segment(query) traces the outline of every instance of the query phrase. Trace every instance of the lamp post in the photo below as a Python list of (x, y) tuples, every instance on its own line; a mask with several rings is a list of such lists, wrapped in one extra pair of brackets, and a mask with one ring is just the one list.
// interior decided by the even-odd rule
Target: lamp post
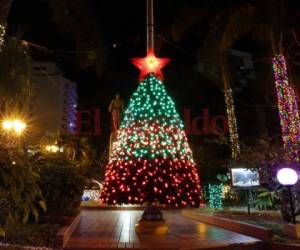
[(296, 224), (294, 208), (293, 200), (292, 196), (291, 187), (297, 183), (298, 179), (299, 178), (297, 173), (294, 169), (286, 167), (287, 168), (281, 168), (277, 173), (277, 178), (280, 184), (281, 184), (287, 188), (289, 196), (289, 199), (291, 210), (293, 224)]
[(19, 119), (15, 118), (17, 119), (3, 119), (2, 122), (2, 131), (8, 135), (8, 136), (12, 136), (16, 139), (16, 143), (19, 150), (22, 151), (21, 142), (21, 137), (27, 127), (27, 125), (23, 120)]
[(19, 119), (11, 119), (13, 120), (7, 119), (6, 121), (6, 119), (2, 121), (2, 129), (7, 132), (10, 133), (12, 132), (13, 133), (16, 135), (20, 136), (23, 133), (27, 126), (25, 122)]

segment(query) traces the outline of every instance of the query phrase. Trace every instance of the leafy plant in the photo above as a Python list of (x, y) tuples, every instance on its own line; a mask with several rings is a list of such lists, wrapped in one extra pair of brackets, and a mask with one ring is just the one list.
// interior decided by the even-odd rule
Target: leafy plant
[(39, 176), (32, 169), (28, 162), (16, 154), (11, 154), (4, 148), (0, 145), (0, 223), (0, 236), (5, 236), (5, 228), (11, 225), (20, 223), (25, 224), (31, 219), (37, 222), (39, 218), (41, 210), (45, 212), (46, 206), (41, 191), (37, 183)]
[(85, 179), (78, 168), (71, 162), (63, 158), (46, 157), (41, 156), (33, 161), (35, 170), (39, 173), (40, 177), (39, 182), (43, 195), (45, 198), (47, 206), (47, 213), (51, 216), (56, 216), (69, 215), (73, 214), (80, 205), (81, 199), (83, 192), (85, 184)]
[(273, 191), (266, 188), (261, 188), (263, 189), (258, 190), (258, 192), (256, 200), (256, 206), (260, 209), (264, 210), (272, 208), (274, 208), (277, 203), (278, 203), (279, 199), (277, 192), (273, 190)]

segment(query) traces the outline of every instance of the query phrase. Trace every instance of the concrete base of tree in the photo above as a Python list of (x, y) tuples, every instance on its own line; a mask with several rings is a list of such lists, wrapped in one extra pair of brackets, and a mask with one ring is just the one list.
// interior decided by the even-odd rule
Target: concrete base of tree
[(140, 220), (135, 226), (135, 230), (137, 234), (148, 234), (163, 235), (168, 233), (168, 226), (167, 226), (165, 221), (164, 220), (156, 221), (150, 221)]
[(300, 239), (300, 224), (295, 224), (297, 225), (291, 224), (285, 224), (283, 227), (283, 234), (291, 238), (296, 239)]

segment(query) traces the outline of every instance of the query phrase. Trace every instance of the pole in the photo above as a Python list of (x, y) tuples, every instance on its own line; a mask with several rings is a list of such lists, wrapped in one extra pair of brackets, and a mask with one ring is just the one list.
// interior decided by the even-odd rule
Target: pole
[(147, 26), (147, 53), (149, 50), (153, 50), (154, 52), (154, 22), (153, 5), (153, 0), (147, 0), (147, 18), (146, 22)]
[(250, 189), (247, 189), (247, 196), (246, 194), (247, 198), (247, 210), (249, 216), (250, 214)]
[(293, 201), (292, 195), (291, 188), (290, 186), (287, 186), (289, 197), (291, 211), (292, 219), (293, 224), (296, 224), (295, 215)]

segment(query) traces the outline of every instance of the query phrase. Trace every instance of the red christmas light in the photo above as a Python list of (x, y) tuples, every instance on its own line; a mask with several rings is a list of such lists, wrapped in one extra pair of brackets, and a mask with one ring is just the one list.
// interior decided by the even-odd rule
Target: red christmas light
[(171, 59), (167, 58), (160, 58), (156, 57), (153, 50), (151, 49), (152, 50), (148, 50), (146, 57), (142, 58), (132, 58), (131, 60), (134, 65), (141, 70), (139, 78), (140, 81), (144, 79), (148, 74), (153, 73), (159, 78), (162, 80), (164, 78), (162, 73), (161, 70), (169, 61)]

